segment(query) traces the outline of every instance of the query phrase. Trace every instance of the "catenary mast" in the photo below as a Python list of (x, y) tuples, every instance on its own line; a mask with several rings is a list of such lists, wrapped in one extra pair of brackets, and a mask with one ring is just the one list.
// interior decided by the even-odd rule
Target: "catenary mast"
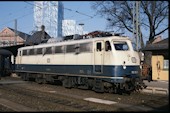
[(136, 49), (138, 52), (141, 47), (141, 40), (140, 25), (140, 14), (139, 13), (140, 9), (139, 11), (140, 7), (140, 1), (133, 1), (133, 34), (134, 38), (136, 41)]

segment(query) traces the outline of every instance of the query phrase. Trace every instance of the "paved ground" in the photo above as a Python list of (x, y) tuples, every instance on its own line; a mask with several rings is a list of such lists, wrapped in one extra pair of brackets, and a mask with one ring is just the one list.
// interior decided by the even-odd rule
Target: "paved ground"
[(165, 88), (169, 89), (169, 81), (154, 81), (148, 82), (147, 80), (143, 81), (145, 82), (145, 84), (151, 87), (154, 87)]
[(143, 90), (143, 92), (154, 93), (164, 94), (169, 95), (169, 81), (153, 81), (149, 82), (146, 80), (144, 80), (144, 82), (147, 86), (147, 88)]

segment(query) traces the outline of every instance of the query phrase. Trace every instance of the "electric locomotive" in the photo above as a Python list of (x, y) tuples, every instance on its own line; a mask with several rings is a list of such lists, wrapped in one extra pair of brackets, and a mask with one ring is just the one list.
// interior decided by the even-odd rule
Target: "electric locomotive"
[(30, 46), (22, 47), (18, 49), (18, 53), (16, 57), (16, 63), (15, 71), (23, 80), (27, 80), (34, 79), (36, 82), (41, 83), (53, 82), (60, 81), (64, 87), (70, 88), (74, 87), (78, 88), (91, 89), (97, 92), (109, 92), (113, 93), (122, 92), (129, 92), (143, 88), (145, 86), (143, 82), (140, 77), (140, 60), (138, 52), (134, 50), (132, 44), (131, 40), (127, 37), (121, 36), (107, 36), (105, 37), (101, 37), (78, 39), (68, 40), (59, 42), (42, 44)]

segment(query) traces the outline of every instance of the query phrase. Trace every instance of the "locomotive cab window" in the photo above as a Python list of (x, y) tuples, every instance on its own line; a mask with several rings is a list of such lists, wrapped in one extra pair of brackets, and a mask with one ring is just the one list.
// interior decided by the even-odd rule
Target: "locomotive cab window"
[(114, 41), (113, 44), (115, 48), (115, 50), (121, 51), (125, 51), (129, 50), (129, 47), (127, 43), (122, 41)]
[(105, 44), (105, 51), (111, 51), (111, 46), (109, 41), (106, 41)]
[(102, 49), (101, 41), (100, 43), (99, 41), (96, 45), (97, 47), (97, 51), (101, 51)]

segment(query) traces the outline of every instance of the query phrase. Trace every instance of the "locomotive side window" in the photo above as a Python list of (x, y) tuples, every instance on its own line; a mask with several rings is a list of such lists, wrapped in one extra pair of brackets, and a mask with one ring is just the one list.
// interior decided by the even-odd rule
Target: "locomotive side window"
[(102, 50), (101, 46), (101, 42), (98, 42), (96, 46), (97, 46), (97, 51), (101, 51)]
[(109, 41), (106, 41), (105, 44), (105, 51), (111, 51), (111, 46)]
[(67, 45), (66, 48), (66, 52), (68, 53), (75, 52), (75, 45)]
[(127, 43), (125, 42), (119, 41), (115, 41), (113, 42), (115, 49), (116, 50), (120, 50), (125, 51), (129, 50), (129, 47)]
[(28, 56), (29, 55), (34, 55), (34, 49), (31, 49), (30, 48)]
[(80, 44), (79, 48), (80, 52), (91, 52), (92, 50), (92, 43), (83, 43), (81, 44)]
[(37, 55), (39, 54), (42, 54), (42, 48), (37, 48), (37, 53), (36, 51)]
[(46, 54), (52, 54), (52, 47), (47, 47), (45, 53)]
[(56, 46), (55, 49), (55, 53), (64, 53), (64, 46)]
[(26, 55), (27, 55), (27, 50), (23, 50), (23, 56)]

